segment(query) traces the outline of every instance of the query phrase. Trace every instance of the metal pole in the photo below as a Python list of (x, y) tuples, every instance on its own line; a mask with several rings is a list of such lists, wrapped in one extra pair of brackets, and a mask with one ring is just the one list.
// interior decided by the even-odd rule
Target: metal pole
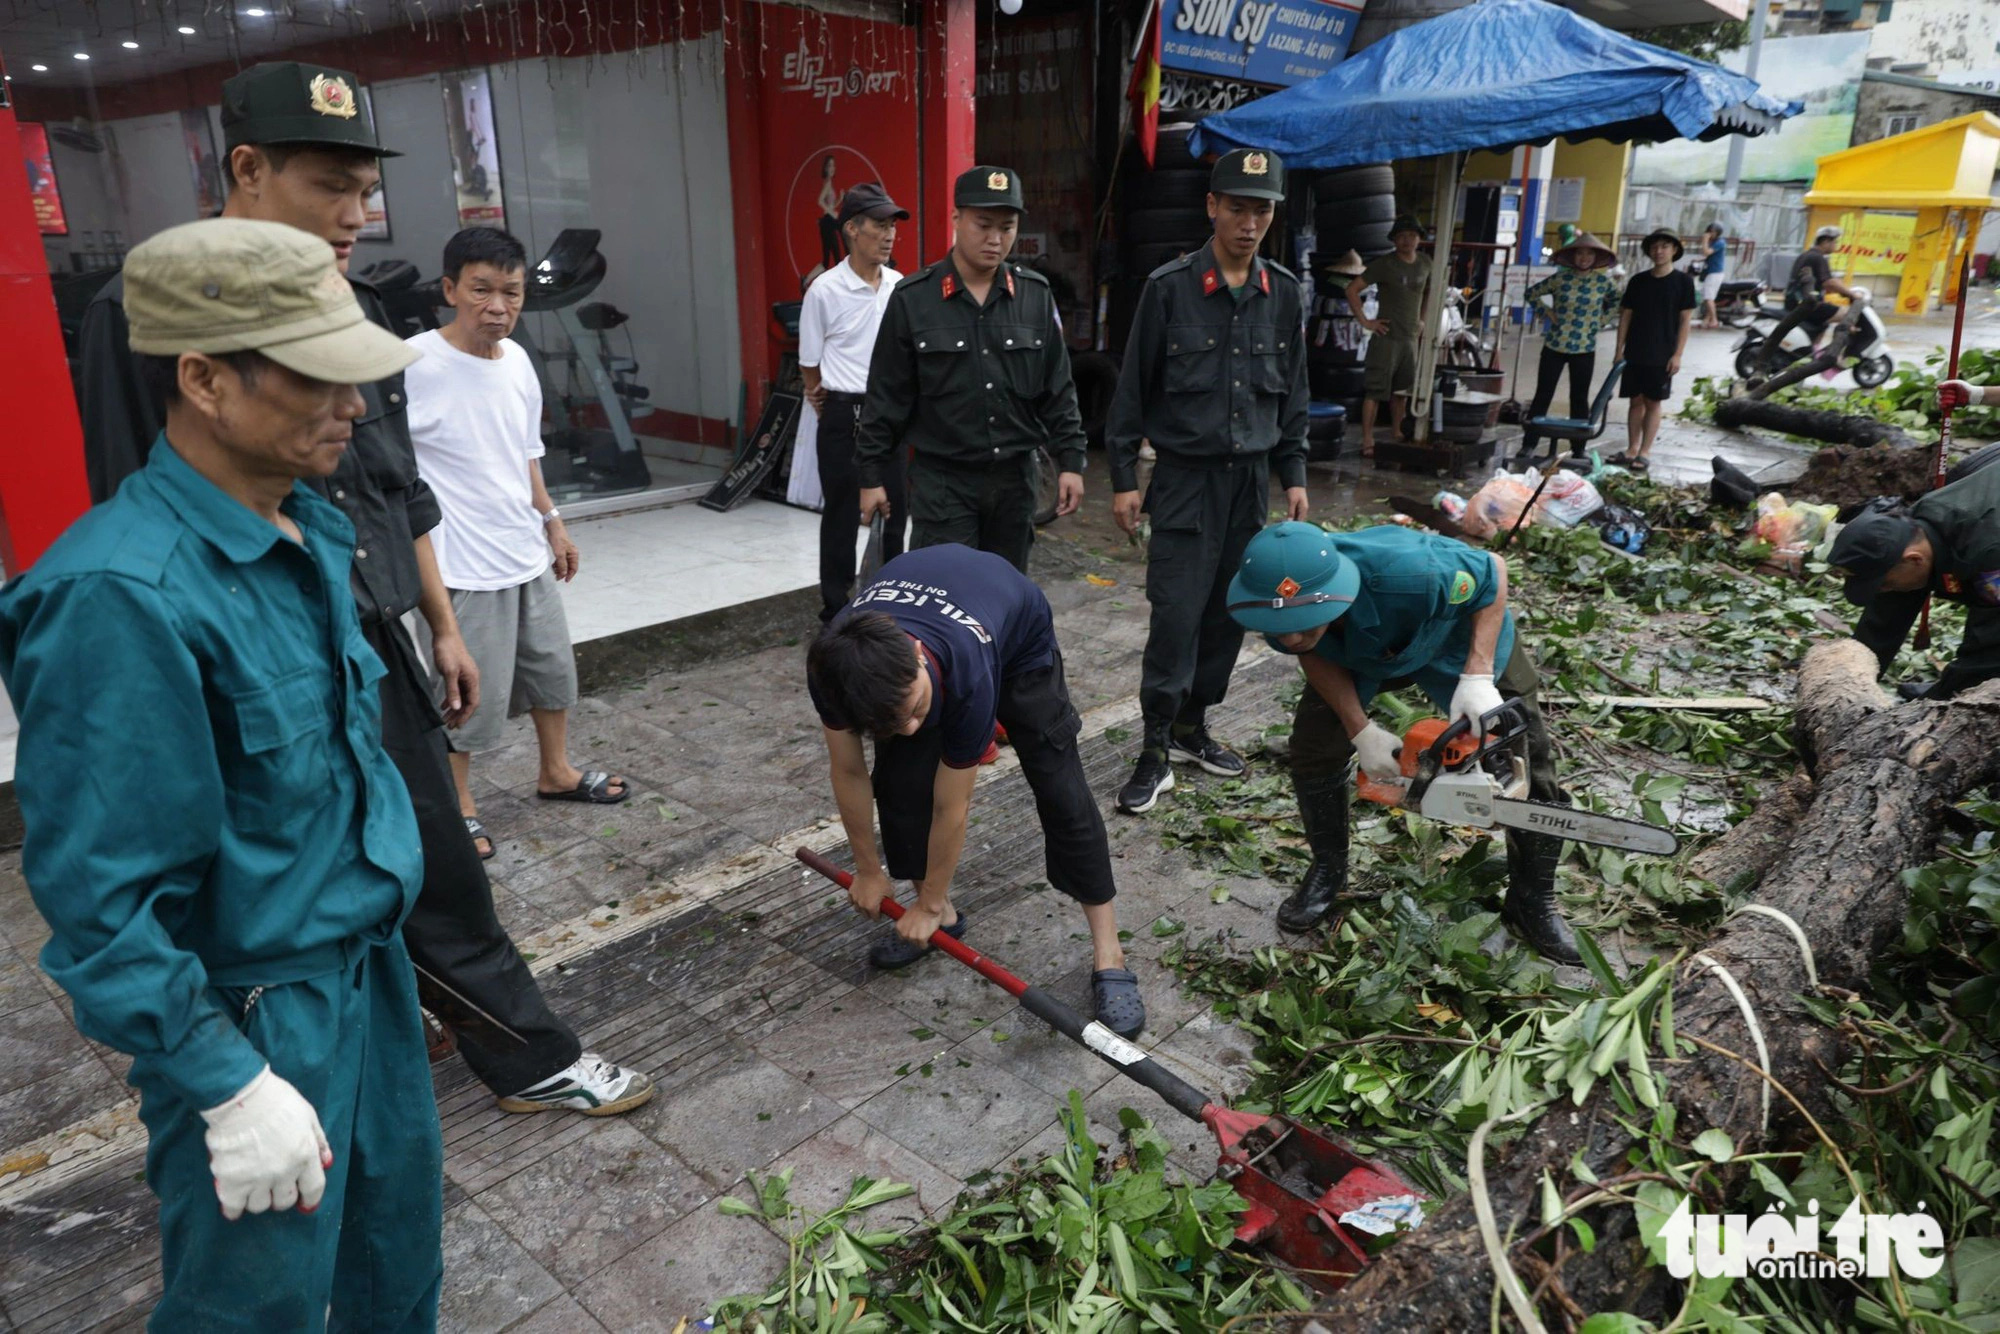
[(1420, 443), (1429, 441), (1429, 422), (1439, 348), (1441, 319), (1450, 278), (1451, 237), (1457, 223), (1457, 204), (1464, 154), (1456, 152), (1439, 156), (1434, 215), (1432, 270), (1426, 291), (1426, 299), (1421, 315), (1414, 382), (1409, 410), (1414, 413), (1414, 439)]
[[(1762, 46), (1767, 24), (1769, 0), (1751, 0), (1752, 9), (1750, 37), (1743, 74), (1754, 80), (1757, 75)], [(1724, 191), (1728, 203), (1734, 207), (1739, 186), (1745, 143), (1744, 135), (1730, 135)]]

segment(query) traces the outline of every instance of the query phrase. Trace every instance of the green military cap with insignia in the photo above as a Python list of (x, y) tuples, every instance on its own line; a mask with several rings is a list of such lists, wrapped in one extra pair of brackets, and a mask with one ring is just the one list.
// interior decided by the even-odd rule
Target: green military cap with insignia
[(1021, 213), (1026, 212), (1019, 176), (1010, 168), (989, 165), (974, 167), (956, 178), (953, 194), (953, 205), (962, 208), (1009, 208)]
[(1210, 193), (1279, 201), (1285, 199), (1285, 167), (1279, 155), (1264, 150), (1238, 149), (1224, 154), (1216, 163), (1211, 172)]
[(369, 384), (406, 368), (421, 355), (393, 334), (369, 322), (346, 279), (339, 273), (333, 249), (322, 238), (281, 223), (219, 217), (180, 225), (158, 233), (130, 251), (124, 266), (124, 304), (133, 352), (149, 355), (254, 351), (308, 378), (336, 384)]
[(379, 157), (400, 156), (378, 143), (370, 109), (359, 95), (360, 83), (351, 72), (307, 62), (262, 62), (231, 77), (223, 84), (221, 115), (227, 151), (242, 145), (322, 145), (365, 149)]

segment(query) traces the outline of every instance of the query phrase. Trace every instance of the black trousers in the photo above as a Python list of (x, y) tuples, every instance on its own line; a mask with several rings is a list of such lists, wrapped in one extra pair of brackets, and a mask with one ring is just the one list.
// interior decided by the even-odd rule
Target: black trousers
[[(1294, 780), (1343, 776), (1355, 753), (1336, 712), (1310, 684), (1306, 685), (1295, 709), (1289, 755)], [(1495, 684), (1503, 698), (1520, 697), (1527, 722), (1526, 742), (1530, 799), (1545, 802), (1566, 802), (1556, 777), (1552, 746), (1538, 700), (1539, 674), (1526, 645), (1516, 638), (1505, 669), (1497, 675)], [(1511, 829), (1505, 832), (1511, 855), (1524, 858), (1538, 835)], [(1384, 682), (1381, 693), (1389, 693), (1412, 684), (1408, 678)]]
[(424, 854), (424, 883), (402, 931), (412, 962), (527, 1040), (525, 1045), (483, 1044), (459, 1030), (459, 1050), (477, 1077), (498, 1095), (508, 1096), (550, 1077), (576, 1061), (582, 1051), (578, 1036), (549, 1009), (534, 979), (495, 914), (491, 884), (463, 820), (447, 756), (445, 735), (412, 643), (400, 624), (364, 623), (364, 633), (389, 670), (380, 685), (385, 748), (409, 790)]
[(1180, 465), (1163, 456), (1154, 468), (1144, 505), (1151, 522), (1147, 575), (1150, 624), (1143, 657), (1140, 698), (1146, 725), (1201, 722), (1207, 708), (1223, 701), (1245, 633), (1227, 611), (1227, 588), (1239, 569), (1246, 546), (1264, 525), (1269, 503), (1268, 457), (1258, 455), (1207, 468)]
[[(1110, 902), (1115, 893), (1106, 829), (1076, 746), (1082, 723), (1068, 696), (1060, 654), (1052, 666), (1002, 681), (997, 719), (1005, 726), (1035, 800), (1044, 836), (1046, 870), (1050, 885), (1086, 906)], [(913, 735), (877, 740), (873, 779), (887, 873), (896, 880), (918, 880), (926, 875), (935, 778), (942, 754), (941, 729), (932, 726)]]
[(911, 462), (909, 481), (910, 514), (913, 522), (911, 547), (957, 543), (1002, 556), (1025, 575), (1035, 535), (1031, 453), (1002, 458), (985, 465), (946, 464), (918, 453)]
[(1760, 361), (1767, 371), (1778, 367), (1785, 338), (1796, 328), (1805, 327), (1815, 339), (1839, 315), (1839, 308), (1828, 302), (1816, 299), (1806, 301), (1784, 314), (1776, 326), (1764, 337), (1760, 353)]
[[(1541, 351), (1535, 392), (1524, 422), (1544, 416), (1553, 400), (1558, 379), (1566, 369), (1569, 375), (1570, 418), (1585, 422), (1591, 417), (1591, 385), (1594, 374), (1595, 352), (1568, 354), (1544, 347)], [(1541, 436), (1530, 426), (1523, 430), (1522, 452), (1532, 454), (1539, 446)], [(1575, 443), (1572, 448), (1579, 458), (1583, 456), (1583, 444)]]
[[(819, 579), (822, 598), (821, 621), (827, 621), (844, 606), (852, 595), (856, 572), (855, 542), (859, 512), (859, 488), (854, 456), (854, 438), (865, 396), (829, 391), (825, 411), (819, 415), (816, 449), (824, 502), (820, 523)], [(891, 511), (884, 531), (883, 560), (904, 553), (907, 515), (904, 473), (898, 449), (884, 467), (883, 480)]]

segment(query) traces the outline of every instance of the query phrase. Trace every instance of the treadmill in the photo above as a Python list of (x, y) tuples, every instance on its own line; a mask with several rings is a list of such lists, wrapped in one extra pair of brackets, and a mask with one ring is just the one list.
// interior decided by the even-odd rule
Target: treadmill
[[(517, 324), (513, 339), (527, 352), (542, 388), (549, 425), (542, 433), (547, 452), (541, 463), (545, 485), (557, 503), (643, 491), (653, 485), (650, 471), (630, 425), (633, 418), (648, 409), (649, 389), (630, 380), (637, 360), (612, 356), (606, 334), (628, 322), (630, 316), (605, 302), (583, 303), (605, 279), (608, 265), (598, 246), (602, 233), (596, 229), (563, 229), (541, 260), (530, 267), (523, 312), (553, 315), (567, 336), (569, 351), (548, 353), (539, 345), (525, 319)], [(419, 281), (416, 268), (405, 261), (382, 261), (357, 274), (376, 287), (399, 337), (440, 326), (437, 314), (443, 303), (440, 280)], [(589, 396), (570, 394), (553, 377), (553, 363), (566, 363), (590, 384)]]

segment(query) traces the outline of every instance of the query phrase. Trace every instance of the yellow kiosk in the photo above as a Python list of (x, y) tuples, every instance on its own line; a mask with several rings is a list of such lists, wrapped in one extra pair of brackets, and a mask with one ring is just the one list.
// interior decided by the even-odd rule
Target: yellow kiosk
[(1831, 261), (1835, 273), (1873, 287), (1868, 279), (1897, 279), (1895, 313), (1911, 317), (1931, 310), (1931, 292), (1941, 289), (1944, 304), (1956, 301), (1961, 248), (1976, 246), (1980, 218), (1995, 202), (1991, 193), (2000, 156), (2000, 116), (1978, 112), (1818, 158), (1814, 184), (1804, 199), (1810, 209), (1808, 235), (1827, 224), (1842, 228), (1841, 244)]

